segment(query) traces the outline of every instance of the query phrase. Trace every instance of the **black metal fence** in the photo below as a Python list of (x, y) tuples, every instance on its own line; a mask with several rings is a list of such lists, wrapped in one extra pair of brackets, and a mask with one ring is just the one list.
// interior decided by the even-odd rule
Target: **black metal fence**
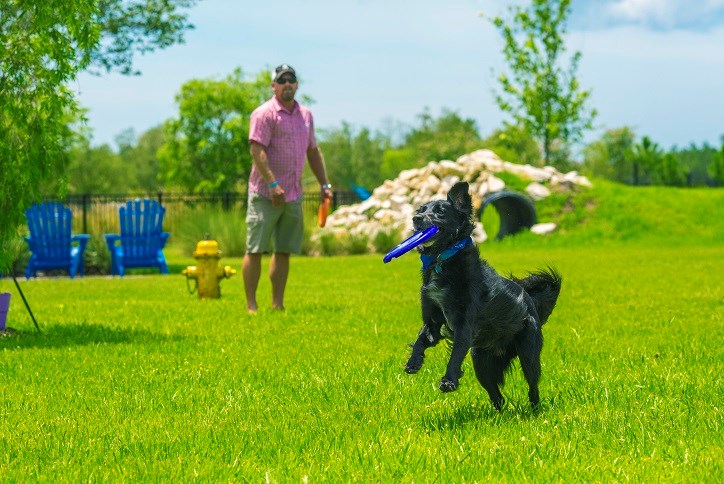
[[(224, 192), (222, 193), (194, 194), (168, 193), (134, 193), (112, 194), (73, 194), (61, 199), (49, 197), (45, 201), (58, 201), (70, 207), (73, 212), (73, 232), (95, 234), (112, 231), (118, 231), (118, 209), (121, 204), (137, 198), (152, 198), (160, 202), (166, 209), (166, 215), (164, 219), (164, 230), (174, 232), (174, 225), (192, 210), (207, 209), (228, 211), (235, 210), (244, 211), (247, 204), (247, 194), (238, 192)], [(361, 200), (354, 191), (335, 191), (332, 203), (333, 209), (341, 205), (357, 203)], [(316, 214), (320, 200), (319, 192), (304, 192), (302, 202), (305, 214)]]

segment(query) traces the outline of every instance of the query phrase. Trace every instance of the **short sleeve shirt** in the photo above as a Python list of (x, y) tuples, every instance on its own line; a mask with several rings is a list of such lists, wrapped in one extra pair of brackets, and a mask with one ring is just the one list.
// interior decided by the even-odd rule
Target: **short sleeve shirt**
[[(266, 150), (270, 168), (285, 193), (285, 200), (290, 201), (299, 200), (303, 195), (301, 181), (307, 150), (317, 146), (314, 131), (313, 115), (309, 109), (296, 102), (291, 111), (287, 110), (276, 98), (273, 97), (252, 112), (250, 122), (249, 141), (254, 141), (264, 146)], [(249, 180), (249, 191), (257, 193), (266, 198), (271, 198), (270, 191), (266, 182), (261, 176), (257, 168), (253, 166)]]

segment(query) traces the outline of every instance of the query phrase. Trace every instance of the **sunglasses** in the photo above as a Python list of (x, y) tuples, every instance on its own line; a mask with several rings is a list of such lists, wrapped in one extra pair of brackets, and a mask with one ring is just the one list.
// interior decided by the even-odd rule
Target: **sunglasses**
[(297, 81), (296, 77), (283, 77), (281, 78), (280, 78), (275, 81), (277, 84), (296, 83)]

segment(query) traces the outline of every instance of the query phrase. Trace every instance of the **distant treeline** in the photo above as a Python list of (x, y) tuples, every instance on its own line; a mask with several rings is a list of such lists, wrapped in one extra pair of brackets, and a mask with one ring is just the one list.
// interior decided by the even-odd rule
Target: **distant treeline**
[[(364, 127), (359, 128), (345, 122), (340, 127), (318, 131), (318, 135), (332, 181), (339, 188), (350, 188), (356, 185), (373, 188), (396, 176), (401, 170), (423, 166), (430, 161), (453, 160), (463, 154), (482, 148), (492, 149), (504, 160), (523, 164), (540, 165), (542, 161), (539, 143), (523, 129), (511, 126), (501, 128), (485, 137), (481, 136), (474, 120), (463, 118), (453, 111), (443, 111), (437, 118), (425, 110), (412, 125), (390, 123), (386, 129), (374, 131)], [(80, 137), (70, 152), (66, 175), (69, 193), (115, 193), (134, 190), (150, 192), (177, 190), (208, 192), (216, 189), (219, 173), (204, 169), (205, 160), (201, 155), (192, 160), (199, 164), (191, 173), (180, 176), (175, 171), (185, 169), (169, 157), (169, 123), (152, 128), (137, 137), (130, 129), (116, 137), (116, 147), (106, 145), (92, 146), (89, 137)], [(582, 160), (574, 161), (566, 150), (553, 151), (552, 163), (560, 170), (576, 169), (587, 175), (605, 178), (632, 185), (719, 186), (724, 180), (724, 136), (719, 148), (705, 144), (665, 150), (646, 136), (638, 138), (630, 127), (608, 130), (601, 138), (583, 147)], [(229, 158), (226, 164), (231, 168), (224, 175), (226, 189), (243, 189), (251, 166), (248, 154), (224, 150)], [(238, 149), (248, 149), (243, 142)]]

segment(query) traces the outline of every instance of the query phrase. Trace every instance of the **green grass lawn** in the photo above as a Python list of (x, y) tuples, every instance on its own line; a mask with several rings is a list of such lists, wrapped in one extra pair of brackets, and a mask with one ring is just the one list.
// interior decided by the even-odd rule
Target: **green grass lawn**
[[(182, 275), (40, 279), (21, 283), (44, 332), (37, 335), (10, 280), (0, 280), (0, 290), (14, 293), (8, 324), (20, 332), (0, 339), (0, 475), (4, 481), (170, 480), (235, 481), (475, 481), (638, 481), (714, 482), (723, 480), (722, 394), (724, 315), (724, 250), (717, 233), (697, 238), (590, 238), (580, 233), (626, 217), (617, 215), (549, 239), (521, 239), (481, 245), (481, 253), (501, 272), (518, 274), (550, 262), (565, 276), (558, 307), (545, 327), (540, 411), (532, 412), (527, 401), (527, 388), (517, 363), (503, 390), (508, 403), (502, 413), (495, 412), (475, 378), (468, 358), (459, 391), (443, 395), (435, 386), (444, 372), (448, 351), (442, 346), (429, 350), (426, 364), (417, 376), (403, 374), (408, 348), (420, 327), (419, 262), (411, 253), (384, 266), (379, 255), (293, 259), (285, 313), (263, 309), (255, 316), (246, 315), (241, 276), (223, 282), (221, 300), (203, 301), (189, 295)], [(264, 277), (260, 289), (261, 306), (270, 306), (269, 283)], [(191, 258), (172, 261), (174, 267), (194, 263)], [(239, 269), (240, 259), (222, 259)]]

